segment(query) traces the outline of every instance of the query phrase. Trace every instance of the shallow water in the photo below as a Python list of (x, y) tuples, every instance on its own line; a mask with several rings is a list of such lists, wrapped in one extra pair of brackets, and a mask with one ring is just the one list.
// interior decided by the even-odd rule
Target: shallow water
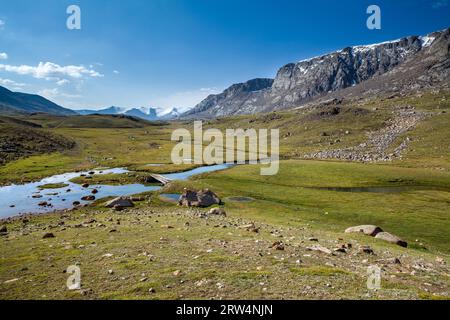
[[(83, 174), (89, 176), (88, 172), (94, 172), (94, 174), (121, 174), (129, 172), (126, 168), (114, 168), (112, 169), (96, 170), (92, 170), (84, 172), (74, 172), (57, 175), (45, 178), (40, 181), (18, 185), (12, 185), (0, 187), (0, 218), (4, 218), (27, 213), (43, 213), (72, 208), (74, 201), (79, 201), (82, 205), (92, 201), (82, 201), (81, 197), (92, 195), (97, 199), (113, 196), (126, 196), (151, 191), (160, 190), (161, 186), (147, 186), (142, 184), (114, 185), (91, 185), (87, 188), (82, 188), (81, 185), (70, 182), (71, 179), (78, 177)], [(164, 175), (168, 178), (174, 180), (185, 180), (194, 175), (221, 170), (234, 166), (231, 164), (216, 165), (201, 167), (183, 172)], [(45, 184), (63, 183), (68, 185), (66, 187), (53, 189), (41, 189), (38, 187)], [(40, 207), (39, 203), (44, 201), (49, 202), (51, 206)], [(97, 189), (99, 193), (95, 194), (91, 193), (93, 189)], [(41, 198), (33, 198), (32, 195), (41, 195)]]
[(238, 202), (250, 202), (254, 201), (254, 199), (250, 197), (239, 196), (235, 196), (233, 197), (229, 197), (225, 199), (225, 201)]
[(446, 187), (432, 186), (414, 186), (397, 186), (375, 187), (308, 187), (309, 189), (324, 190), (328, 191), (345, 192), (359, 193), (363, 192), (372, 193), (398, 193), (412, 191), (443, 191), (450, 192), (450, 188)]
[(191, 177), (192, 176), (204, 173), (227, 169), (234, 166), (236, 164), (231, 164), (223, 163), (225, 164), (220, 164), (208, 166), (199, 167), (188, 171), (176, 173), (167, 174), (163, 174), (163, 176), (171, 180), (185, 180)]
[[(43, 213), (58, 210), (72, 208), (74, 201), (78, 201), (82, 204), (89, 203), (80, 199), (85, 196), (92, 195), (92, 190), (97, 189), (98, 193), (94, 195), (97, 199), (112, 196), (125, 196), (159, 189), (159, 186), (147, 186), (140, 184), (121, 185), (117, 186), (103, 185), (91, 185), (87, 188), (82, 188), (81, 185), (68, 181), (83, 174), (88, 175), (88, 172), (72, 172), (45, 178), (40, 181), (19, 185), (12, 185), (0, 187), (0, 218), (8, 217), (24, 213)], [(95, 174), (120, 174), (128, 172), (125, 168), (115, 168), (114, 169), (94, 170)], [(50, 189), (40, 189), (39, 186), (52, 183), (63, 183), (69, 185), (62, 188)], [(41, 207), (37, 204), (44, 201), (51, 203), (52, 206)], [(33, 194), (43, 196), (40, 198), (32, 198)]]
[(181, 195), (182, 194), (161, 194), (160, 197), (171, 202), (178, 202)]

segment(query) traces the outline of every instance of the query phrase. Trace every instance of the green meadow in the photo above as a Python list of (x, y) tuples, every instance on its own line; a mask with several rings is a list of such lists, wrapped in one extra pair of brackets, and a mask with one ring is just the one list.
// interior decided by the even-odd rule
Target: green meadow
[[(147, 193), (135, 207), (118, 213), (103, 207), (104, 199), (99, 199), (90, 206), (74, 211), (41, 215), (7, 221), (8, 235), (0, 240), (0, 298), (35, 298), (180, 299), (241, 298), (268, 299), (272, 298), (433, 299), (448, 298), (450, 283), (448, 264), (450, 255), (450, 165), (449, 152), (450, 94), (441, 92), (409, 97), (351, 102), (342, 106), (342, 112), (333, 116), (311, 108), (265, 114), (234, 117), (204, 121), (204, 128), (280, 128), (280, 159), (278, 175), (260, 176), (260, 165), (240, 165), (224, 170), (195, 176), (186, 181), (173, 181), (157, 192)], [(191, 121), (149, 123), (144, 121), (101, 116), (79, 117), (48, 117), (35, 114), (25, 120), (41, 127), (29, 129), (36, 135), (49, 134), (74, 143), (73, 147), (49, 153), (37, 148), (28, 156), (9, 161), (0, 167), (0, 185), (34, 181), (53, 174), (105, 167), (126, 167), (135, 172), (128, 175), (95, 175), (91, 178), (79, 177), (71, 180), (76, 183), (123, 184), (140, 182), (151, 173), (168, 173), (192, 169), (197, 165), (173, 165), (169, 155), (176, 142), (171, 140), (171, 132), (178, 127), (193, 129)], [(401, 159), (381, 163), (305, 160), (302, 155), (315, 151), (349, 147), (365, 142), (369, 132), (383, 127), (392, 115), (392, 106), (410, 105), (429, 115), (413, 129), (405, 133), (392, 145), (394, 149), (404, 137), (410, 137), (410, 144)], [(158, 196), (163, 193), (181, 193), (184, 188), (213, 190), (224, 202), (227, 217), (200, 218), (208, 209), (180, 208)], [(367, 236), (343, 233), (346, 228), (361, 224), (374, 224), (408, 242), (407, 249)], [(399, 257), (400, 265), (385, 264), (384, 289), (375, 294), (364, 287), (367, 265)], [(82, 291), (72, 292), (65, 289), (65, 267), (79, 263), (87, 280)], [(319, 244), (331, 249), (344, 243), (352, 243), (353, 247), (346, 253), (325, 254), (309, 250), (316, 237)], [(365, 244), (374, 249), (375, 255), (362, 254), (357, 249)], [(240, 227), (250, 223), (260, 228), (258, 234)], [(281, 241), (286, 247), (281, 251), (272, 248), (275, 241)], [(41, 239), (45, 232), (55, 233), (55, 239)], [(233, 197), (249, 197), (249, 202), (233, 201)]]

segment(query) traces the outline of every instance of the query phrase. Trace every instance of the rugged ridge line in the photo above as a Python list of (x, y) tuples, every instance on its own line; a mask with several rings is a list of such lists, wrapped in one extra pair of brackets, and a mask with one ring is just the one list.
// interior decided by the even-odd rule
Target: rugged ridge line
[[(392, 41), (369, 45), (348, 47), (341, 50), (295, 63), (290, 63), (279, 69), (273, 82), (268, 79), (253, 91), (244, 90), (245, 84), (257, 82), (263, 79), (255, 79), (245, 83), (233, 85), (222, 93), (217, 95), (210, 95), (191, 110), (181, 115), (182, 118), (207, 118), (241, 114), (248, 114), (297, 107), (320, 97), (348, 88), (357, 87), (369, 80), (375, 80), (382, 75), (394, 71), (406, 62), (419, 65), (428, 60), (429, 64), (425, 69), (411, 68), (404, 71), (402, 77), (409, 73), (410, 78), (422, 79), (431, 70), (433, 79), (440, 79), (440, 83), (448, 82), (447, 69), (442, 67), (447, 65), (449, 60), (447, 53), (449, 42), (450, 28), (445, 30), (431, 33), (426, 36), (411, 36)], [(421, 86), (426, 85), (423, 80)]]

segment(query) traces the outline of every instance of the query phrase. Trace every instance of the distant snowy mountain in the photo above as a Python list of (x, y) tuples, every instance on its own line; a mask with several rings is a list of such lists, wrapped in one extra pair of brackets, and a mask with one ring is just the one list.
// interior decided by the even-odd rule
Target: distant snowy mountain
[(171, 120), (177, 118), (180, 114), (176, 108), (174, 108), (168, 112), (161, 111), (161, 108), (150, 107), (124, 108), (112, 106), (108, 108), (97, 110), (83, 109), (85, 110), (77, 110), (78, 113), (82, 115), (97, 114), (108, 114), (110, 115), (123, 114), (136, 117), (150, 121), (165, 120)]
[(173, 120), (179, 117), (181, 113), (177, 108), (173, 108), (173, 109), (166, 113), (161, 114), (159, 117), (160, 120)]
[(82, 115), (97, 114), (119, 114), (123, 113), (125, 109), (119, 107), (111, 106), (111, 107), (103, 109), (97, 110), (91, 110), (87, 109), (81, 110), (76, 110), (76, 112)]

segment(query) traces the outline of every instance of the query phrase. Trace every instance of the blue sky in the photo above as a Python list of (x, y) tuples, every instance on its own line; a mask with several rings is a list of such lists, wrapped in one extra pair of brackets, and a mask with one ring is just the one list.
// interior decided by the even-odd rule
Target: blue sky
[[(113, 105), (128, 107), (158, 106), (164, 108), (192, 106), (211, 93), (217, 93), (233, 83), (241, 82), (257, 77), (274, 77), (278, 69), (285, 64), (332, 51), (348, 46), (373, 43), (395, 39), (408, 35), (420, 35), (450, 27), (450, 0), (349, 1), (225, 0), (85, 0), (81, 1), (69, 0), (0, 0), (0, 84), (13, 90), (41, 94), (64, 106), (76, 109), (105, 107)], [(380, 5), (383, 24), (381, 30), (369, 30), (366, 26), (366, 8), (372, 4)], [(67, 30), (66, 25), (66, 9), (71, 3), (81, 7), (81, 30)]]

